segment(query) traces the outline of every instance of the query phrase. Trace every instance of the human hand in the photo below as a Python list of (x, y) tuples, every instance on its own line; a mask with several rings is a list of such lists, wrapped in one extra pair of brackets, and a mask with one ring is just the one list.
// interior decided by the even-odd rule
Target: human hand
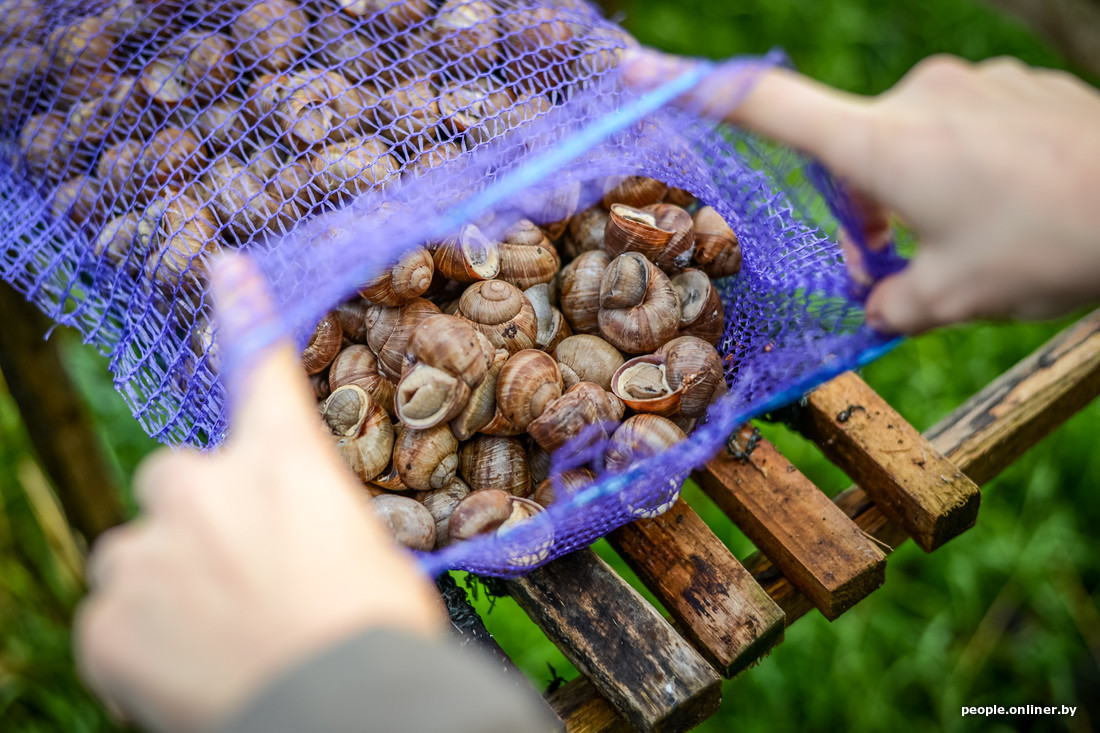
[[(1095, 201), (1100, 181), (1100, 94), (1067, 73), (1030, 68), (1011, 58), (973, 64), (941, 55), (923, 61), (892, 89), (872, 99), (845, 94), (783, 69), (767, 70), (735, 109), (745, 78), (734, 70), (697, 88), (690, 101), (708, 113), (794, 146), (822, 161), (852, 189), (864, 215), (870, 247), (881, 246), (888, 240), (888, 211), (898, 214), (918, 235), (922, 246), (904, 271), (879, 281), (865, 305), (869, 323), (882, 331), (913, 333), (949, 323), (984, 317), (1050, 317), (1100, 298), (1100, 208)], [(645, 90), (676, 76), (687, 61), (643, 50), (629, 59), (624, 68), (627, 82)]]
[[(78, 612), (75, 627), (77, 661), (86, 682), (109, 704), (150, 729), (175, 732), (200, 730), (240, 707), (267, 682), (308, 655), (368, 627), (385, 627), (433, 637), (444, 629), (442, 607), (434, 587), (371, 514), (364, 490), (340, 462), (324, 432), (298, 359), (288, 340), (271, 347), (237, 387), (232, 439), (224, 449), (208, 457), (187, 451), (161, 450), (141, 465), (134, 487), (142, 512), (138, 519), (105, 535), (95, 546), (88, 569), (92, 592)], [(215, 273), (213, 290), (223, 333), (241, 319), (241, 312), (271, 311), (261, 279), (251, 262), (240, 256), (222, 262)]]

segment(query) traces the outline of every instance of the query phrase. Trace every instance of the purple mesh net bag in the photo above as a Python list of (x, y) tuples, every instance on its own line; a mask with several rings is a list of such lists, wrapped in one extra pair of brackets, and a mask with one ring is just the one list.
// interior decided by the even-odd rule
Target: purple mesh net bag
[[(319, 321), (405, 252), (424, 243), (444, 240), (474, 222), (485, 239), (500, 240), (520, 218), (549, 228), (599, 202), (608, 180), (642, 175), (681, 189), (717, 211), (737, 233), (744, 260), (739, 274), (717, 281), (726, 325), (718, 344), (729, 389), (682, 444), (607, 469), (607, 426), (594, 425), (554, 452), (550, 474), (560, 496), (548, 509), (506, 531), (459, 542), (420, 556), (428, 573), (457, 568), (498, 576), (516, 575), (585, 545), (634, 518), (653, 516), (671, 506), (689, 472), (721, 450), (737, 425), (796, 399), (818, 383), (882, 354), (891, 342), (868, 329), (836, 243), (838, 225), (858, 236), (858, 221), (842, 190), (817, 164), (668, 102), (707, 78), (711, 68), (699, 63), (659, 90), (641, 96), (624, 89), (617, 66), (631, 39), (582, 0), (255, 0), (119, 0), (111, 2), (0, 0), (0, 97), (6, 101), (0, 144), (0, 274), (58, 323), (72, 326), (109, 358), (116, 385), (150, 435), (166, 443), (215, 447), (226, 435), (227, 398), (222, 375), (242, 367), (227, 361), (258, 353), (275, 335), (290, 331), (304, 348)], [(241, 248), (253, 254), (268, 276), (283, 321), (274, 328), (256, 328), (229, 352), (219, 350), (206, 291), (210, 260), (222, 251)], [(893, 253), (864, 253), (869, 271), (881, 277), (902, 265)], [(771, 58), (734, 60), (749, 88), (755, 71), (779, 62)], [(597, 478), (571, 490), (560, 480), (563, 470), (590, 468)]]

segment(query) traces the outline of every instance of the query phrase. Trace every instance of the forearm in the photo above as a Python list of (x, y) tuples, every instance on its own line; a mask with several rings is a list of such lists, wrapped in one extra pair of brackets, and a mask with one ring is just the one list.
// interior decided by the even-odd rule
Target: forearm
[(370, 729), (390, 733), (444, 730), (460, 733), (543, 733), (561, 728), (559, 722), (550, 720), (545, 706), (518, 687), (487, 660), (446, 640), (432, 641), (383, 629), (362, 633), (302, 663), (269, 686), (240, 711), (211, 729), (210, 733), (296, 733), (307, 730), (317, 733), (350, 733)]

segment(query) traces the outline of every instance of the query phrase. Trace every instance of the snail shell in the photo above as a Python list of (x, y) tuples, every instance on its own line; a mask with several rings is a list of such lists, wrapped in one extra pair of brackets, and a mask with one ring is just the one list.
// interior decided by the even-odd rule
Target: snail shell
[(382, 494), (371, 499), (371, 507), (374, 513), (387, 527), (394, 540), (400, 544), (414, 550), (427, 551), (434, 548), (437, 540), (436, 521), (427, 508), (417, 501), (408, 497), (390, 494)]
[(405, 427), (403, 423), (397, 421), (392, 424), (394, 435), (394, 443), (390, 462), (380, 474), (371, 480), (371, 484), (387, 491), (402, 492), (411, 490), (403, 482), (394, 461)]
[(330, 143), (317, 152), (309, 156), (308, 163), (315, 177), (315, 182), (320, 191), (330, 199), (339, 202), (355, 197), (395, 177), (400, 167), (389, 151), (389, 147), (378, 138), (351, 138), (345, 141)]
[(538, 329), (537, 316), (531, 303), (517, 287), (501, 280), (489, 280), (472, 284), (463, 293), (459, 300), (456, 315), (470, 324), (487, 338), (494, 347), (505, 349), (511, 354), (535, 346)]
[(345, 13), (356, 18), (370, 18), (383, 27), (399, 33), (430, 17), (433, 7), (430, 0), (405, 0), (398, 2), (391, 0), (338, 0), (338, 4)]
[(679, 328), (680, 305), (678, 297), (667, 276), (646, 258), (637, 253), (626, 253), (616, 258), (607, 268), (601, 286), (598, 319), (600, 334), (609, 342), (622, 351), (635, 354), (651, 352), (673, 337)]
[(604, 274), (613, 259), (606, 251), (594, 250), (581, 254), (561, 271), (560, 280), (560, 306), (563, 313), (576, 333), (589, 334), (598, 334), (600, 330), (598, 318), (600, 311), (600, 292)]
[(430, 253), (424, 247), (417, 247), (405, 253), (394, 266), (381, 273), (360, 288), (359, 293), (368, 302), (389, 306), (398, 306), (409, 302), (425, 293), (431, 284), (434, 271), (434, 262)]
[(693, 205), (697, 200), (695, 196), (684, 189), (673, 187), (669, 187), (668, 191), (664, 199), (664, 203), (672, 204), (685, 209)]
[(671, 386), (667, 378), (665, 358), (657, 355), (643, 355), (625, 362), (616, 372), (612, 380), (612, 392), (629, 407), (637, 412), (652, 413), (668, 417), (674, 415), (681, 409), (682, 389)]
[(561, 245), (564, 255), (568, 258), (574, 258), (587, 251), (603, 249), (605, 245), (604, 240), (605, 233), (610, 217), (610, 211), (597, 204), (581, 212), (572, 217)]
[(504, 490), (513, 495), (527, 497), (531, 492), (531, 484), (524, 447), (519, 439), (512, 437), (477, 435), (462, 445), (459, 454), (459, 474), (474, 491), (493, 488)]
[(564, 339), (573, 334), (562, 312), (550, 304), (550, 286), (544, 282), (533, 286), (525, 290), (524, 294), (530, 302), (535, 312), (538, 325), (535, 342), (535, 347), (541, 350), (550, 352)]
[(561, 373), (555, 360), (546, 353), (532, 349), (527, 349), (518, 352), (508, 359), (502, 368), (498, 378), (496, 395), (498, 416), (515, 432), (502, 434), (518, 434), (523, 432), (533, 420), (540, 416), (549, 405), (562, 396), (562, 382)]
[(485, 376), (472, 391), (463, 409), (451, 422), (451, 427), (458, 441), (467, 440), (491, 422), (496, 412), (496, 387), (500, 371), (509, 356), (508, 352), (499, 348)]
[(403, 483), (410, 489), (421, 491), (440, 488), (447, 485), (454, 479), (458, 464), (458, 442), (447, 425), (441, 425), (423, 430), (405, 428), (396, 442), (393, 459), (397, 471)]
[(582, 381), (595, 383), (605, 390), (610, 391), (612, 377), (616, 371), (625, 361), (619, 350), (600, 337), (587, 334), (579, 334), (564, 339), (554, 350), (554, 355), (558, 362), (567, 389)]
[(691, 260), (695, 239), (693, 220), (691, 215), (681, 207), (668, 203), (660, 203), (646, 207), (644, 211), (653, 215), (657, 228), (673, 233), (663, 249), (653, 261), (662, 270), (669, 273), (678, 272), (687, 267)]
[(540, 483), (532, 496), (532, 500), (544, 507), (549, 507), (560, 498), (566, 497), (591, 484), (596, 478), (594, 473), (588, 469), (580, 468), (578, 469), (567, 469), (555, 477), (549, 477)]
[(406, 347), (413, 332), (426, 318), (440, 313), (438, 306), (424, 299), (418, 298), (403, 306), (392, 308), (381, 306), (371, 306), (367, 308), (363, 318), (363, 327), (367, 335), (367, 344), (377, 356), (382, 375), (394, 382), (400, 379), (404, 367)]
[(446, 546), (450, 540), (448, 527), (450, 518), (454, 510), (461, 501), (470, 494), (470, 487), (459, 478), (455, 478), (450, 484), (439, 489), (415, 493), (414, 498), (424, 506), (434, 519), (436, 536), (435, 547), (440, 548)]
[(735, 275), (741, 270), (742, 256), (737, 236), (721, 216), (712, 207), (704, 206), (694, 214), (695, 246), (693, 260), (709, 277), (718, 278)]
[(394, 431), (388, 415), (361, 387), (348, 385), (333, 391), (321, 406), (321, 413), (335, 439), (337, 451), (346, 465), (364, 482), (371, 481), (385, 469), (390, 460), (394, 444)]
[(525, 209), (529, 218), (541, 226), (549, 239), (556, 240), (563, 235), (572, 217), (578, 209), (582, 192), (582, 185), (580, 180), (572, 183), (563, 185), (544, 193), (529, 193), (525, 201)]
[(668, 342), (657, 350), (656, 355), (664, 359), (668, 383), (671, 388), (682, 392), (680, 414), (686, 418), (698, 418), (704, 415), (708, 406), (725, 393), (727, 389), (721, 356), (710, 343), (692, 336), (682, 336)]
[(532, 484), (537, 485), (546, 479), (550, 474), (551, 464), (552, 460), (550, 454), (533, 440), (529, 438), (527, 441), (527, 462)]
[(158, 105), (171, 110), (181, 105), (191, 106), (211, 102), (225, 92), (232, 83), (237, 73), (232, 53), (233, 41), (221, 34), (202, 31), (190, 31), (175, 37), (142, 72), (137, 81), (143, 96)]
[(133, 252), (133, 244), (137, 236), (138, 227), (140, 220), (136, 211), (132, 211), (123, 215), (113, 218), (103, 226), (93, 243), (93, 254), (97, 257), (105, 258), (115, 266), (134, 275), (138, 272), (140, 265), (139, 257)]
[(609, 470), (620, 471), (637, 462), (665, 451), (686, 438), (682, 430), (667, 418), (651, 414), (639, 414), (627, 419), (613, 434), (605, 456), (605, 465)]
[(418, 362), (403, 377), (398, 385), (395, 398), (397, 415), (407, 427), (421, 429), (429, 428), (451, 420), (463, 410), (470, 395), (470, 389), (462, 379), (443, 370)]
[(169, 292), (180, 286), (190, 291), (200, 291), (203, 287), (207, 272), (206, 259), (218, 251), (217, 237), (218, 229), (208, 211), (187, 196), (167, 191), (165, 196), (152, 201), (137, 225), (137, 241), (149, 250), (144, 265), (144, 273), (148, 282)]
[(365, 319), (369, 305), (360, 298), (356, 297), (337, 306), (331, 313), (340, 324), (346, 344), (351, 343), (363, 344), (367, 343), (367, 331)]
[(583, 32), (573, 23), (567, 22), (559, 9), (548, 7), (518, 8), (502, 16), (501, 21), (503, 36), (502, 42), (505, 52), (504, 74), (509, 80), (523, 84), (541, 95), (552, 91), (567, 81), (575, 71), (568, 62), (575, 53), (576, 36)]
[(355, 344), (343, 349), (335, 359), (330, 367), (328, 381), (330, 389), (334, 390), (349, 384), (356, 385), (364, 389), (384, 409), (392, 416), (395, 412), (394, 398), (396, 389), (394, 384), (380, 374), (376, 355), (365, 345)]
[(495, 350), (484, 336), (469, 322), (457, 317), (439, 314), (430, 316), (422, 321), (413, 332), (406, 347), (406, 364), (410, 366), (421, 363), (443, 371), (463, 381), (466, 386), (472, 388), (480, 383), (495, 360)]
[(642, 176), (627, 176), (625, 177), (610, 177), (604, 181), (604, 194), (602, 200), (603, 205), (609, 209), (615, 204), (625, 204), (635, 208), (639, 208), (661, 202), (668, 190), (667, 185), (654, 179)]
[(498, 243), (487, 239), (475, 225), (466, 225), (457, 234), (437, 243), (429, 243), (428, 248), (433, 257), (436, 271), (443, 276), (455, 281), (468, 283), (495, 278), (500, 270), (500, 259)]
[(327, 314), (318, 324), (300, 356), (301, 364), (308, 374), (317, 374), (330, 365), (339, 353), (342, 345), (343, 335), (339, 322), (332, 314)]
[(592, 426), (598, 426), (599, 430), (592, 430), (592, 443), (606, 438), (624, 415), (624, 403), (616, 396), (589, 382), (579, 382), (545, 409), (542, 414), (528, 425), (527, 431), (543, 449), (551, 453)]
[(610, 212), (605, 231), (604, 240), (607, 251), (614, 257), (626, 252), (637, 252), (654, 262), (663, 252), (673, 235), (672, 231), (667, 231), (658, 226), (655, 215), (649, 211), (620, 204), (613, 204), (610, 208)]
[(435, 42), (434, 49), (442, 58), (445, 63), (463, 62), (463, 66), (470, 66), (475, 72), (485, 72), (494, 66), (500, 53), (497, 44), (499, 33), (499, 23), (494, 6), (483, 0), (448, 0), (439, 9), (429, 26), (429, 31)]
[(278, 72), (290, 68), (305, 51), (305, 34), (310, 24), (305, 12), (295, 3), (288, 0), (261, 0), (250, 5), (237, 17), (232, 26), (232, 35), (238, 45), (237, 53), (239, 62), (246, 67), (255, 67), (259, 70)]
[(696, 269), (688, 269), (672, 278), (671, 282), (679, 297), (681, 308), (679, 333), (683, 335), (695, 336), (716, 345), (724, 332), (725, 321), (722, 301), (710, 278), (703, 271)]
[(525, 290), (536, 284), (549, 283), (560, 269), (560, 258), (541, 229), (528, 220), (521, 220), (507, 235), (500, 247), (500, 266), (499, 279), (515, 286), (521, 290)]
[(542, 511), (542, 507), (527, 499), (515, 496), (499, 489), (486, 489), (479, 491), (473, 491), (456, 506), (449, 521), (449, 535), (452, 540), (466, 540), (478, 535), (494, 532), (502, 532)]

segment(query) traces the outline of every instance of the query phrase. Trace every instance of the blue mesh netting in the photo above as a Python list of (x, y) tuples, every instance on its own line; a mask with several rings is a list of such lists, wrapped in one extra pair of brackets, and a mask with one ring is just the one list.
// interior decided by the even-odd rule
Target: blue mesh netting
[[(666, 508), (689, 471), (719, 451), (735, 426), (878, 354), (888, 341), (866, 328), (836, 243), (837, 220), (856, 232), (842, 193), (821, 170), (783, 149), (664, 103), (704, 77), (701, 66), (650, 96), (624, 91), (616, 67), (630, 37), (581, 0), (257, 0), (121, 0), (110, 2), (0, 0), (0, 99), (6, 102), (0, 146), (0, 273), (58, 323), (73, 326), (110, 358), (116, 385), (150, 434), (163, 442), (216, 446), (227, 431), (222, 369), (205, 285), (210, 259), (227, 248), (253, 252), (269, 277), (285, 324), (303, 345), (318, 321), (400, 253), (475, 220), (488, 237), (499, 236), (521, 216), (544, 225), (597, 202), (607, 176), (645, 175), (685, 190), (717, 210), (737, 232), (744, 257), (741, 273), (717, 283), (725, 305), (726, 329), (720, 343), (730, 389), (685, 443), (615, 474), (601, 470), (603, 442), (581, 439), (557, 451), (553, 473), (581, 464), (597, 469), (598, 479), (511, 532), (455, 544), (422, 558), (431, 573), (454, 567), (495, 575), (512, 575), (587, 544), (627, 521)], [(775, 59), (732, 61), (751, 85), (752, 73)], [(876, 275), (891, 271), (898, 263), (888, 255), (867, 259)], [(238, 352), (252, 353), (265, 343), (260, 332)]]

